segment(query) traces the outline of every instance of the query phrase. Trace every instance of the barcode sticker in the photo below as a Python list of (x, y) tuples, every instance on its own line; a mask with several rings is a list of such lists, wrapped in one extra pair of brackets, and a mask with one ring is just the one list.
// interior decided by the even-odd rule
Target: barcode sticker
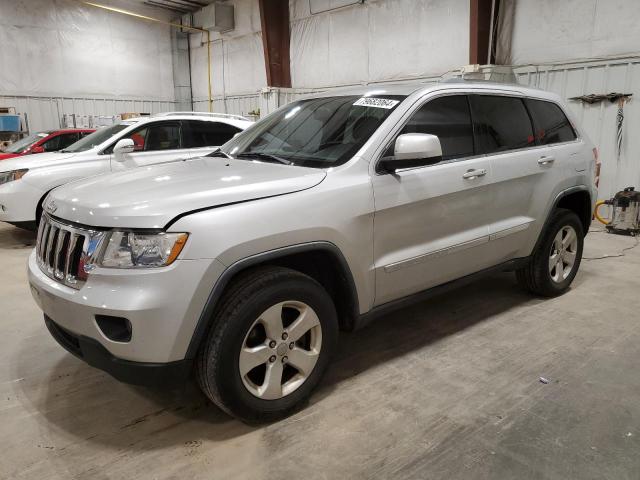
[(367, 97), (363, 97), (356, 101), (353, 105), (356, 106), (374, 107), (377, 108), (390, 109), (397, 105), (400, 101), (396, 100), (380, 98)]

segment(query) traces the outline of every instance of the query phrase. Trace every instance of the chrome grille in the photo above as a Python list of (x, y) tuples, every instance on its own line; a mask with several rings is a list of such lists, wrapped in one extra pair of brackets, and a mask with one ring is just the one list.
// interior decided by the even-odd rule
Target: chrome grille
[(39, 227), (37, 237), (36, 251), (39, 267), (47, 276), (70, 287), (78, 289), (83, 285), (87, 277), (85, 266), (91, 261), (102, 236), (102, 232), (75, 227), (61, 222), (43, 214)]

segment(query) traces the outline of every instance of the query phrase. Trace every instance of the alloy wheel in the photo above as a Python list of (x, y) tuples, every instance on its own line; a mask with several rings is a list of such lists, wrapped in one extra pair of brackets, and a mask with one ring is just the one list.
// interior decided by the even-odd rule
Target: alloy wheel
[(251, 394), (263, 400), (275, 400), (290, 394), (301, 386), (311, 374), (318, 360), (322, 344), (322, 331), (320, 321), (315, 311), (307, 304), (297, 301), (285, 301), (274, 305), (263, 312), (253, 323), (244, 339), (239, 356), (239, 371), (244, 385)]
[(578, 239), (576, 231), (572, 226), (566, 225), (558, 231), (551, 246), (549, 257), (549, 272), (552, 280), (557, 283), (560, 283), (567, 279), (573, 270), (576, 261), (578, 246)]

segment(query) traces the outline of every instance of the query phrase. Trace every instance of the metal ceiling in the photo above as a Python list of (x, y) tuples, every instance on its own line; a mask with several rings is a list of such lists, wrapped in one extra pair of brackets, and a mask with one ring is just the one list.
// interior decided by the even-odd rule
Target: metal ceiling
[(150, 7), (160, 8), (177, 14), (181, 14), (193, 12), (213, 2), (215, 0), (140, 0), (140, 3)]

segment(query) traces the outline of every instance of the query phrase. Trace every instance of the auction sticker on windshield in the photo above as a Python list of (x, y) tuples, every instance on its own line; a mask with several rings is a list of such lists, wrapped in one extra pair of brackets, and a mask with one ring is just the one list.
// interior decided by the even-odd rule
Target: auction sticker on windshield
[(400, 102), (397, 100), (387, 99), (381, 98), (363, 97), (356, 101), (353, 105), (356, 106), (362, 106), (380, 108), (386, 109), (390, 109), (396, 106)]

